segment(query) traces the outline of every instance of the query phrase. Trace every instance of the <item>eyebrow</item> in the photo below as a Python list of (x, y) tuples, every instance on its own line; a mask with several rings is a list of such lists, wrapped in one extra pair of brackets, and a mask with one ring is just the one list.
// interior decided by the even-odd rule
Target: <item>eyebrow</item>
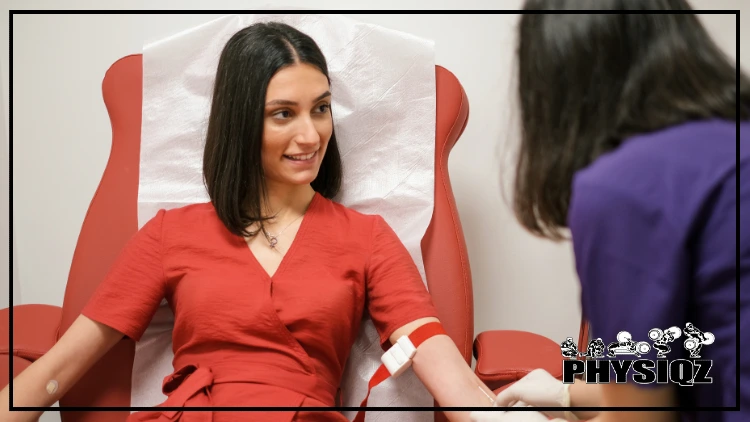
[[(277, 100), (273, 100), (266, 103), (266, 106), (279, 105), (292, 106), (296, 106), (297, 104), (296, 102), (288, 100), (278, 99)], [(326, 92), (322, 94), (315, 98), (316, 99), (312, 102), (315, 102), (319, 101), (326, 97), (331, 96), (331, 92), (330, 91), (326, 91)]]

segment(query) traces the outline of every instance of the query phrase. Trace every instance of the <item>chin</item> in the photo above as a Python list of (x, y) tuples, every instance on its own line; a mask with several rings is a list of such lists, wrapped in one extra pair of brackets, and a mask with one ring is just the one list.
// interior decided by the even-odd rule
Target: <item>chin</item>
[(312, 183), (316, 178), (318, 173), (316, 171), (314, 174), (298, 175), (291, 177), (285, 178), (285, 183), (292, 185), (308, 185)]

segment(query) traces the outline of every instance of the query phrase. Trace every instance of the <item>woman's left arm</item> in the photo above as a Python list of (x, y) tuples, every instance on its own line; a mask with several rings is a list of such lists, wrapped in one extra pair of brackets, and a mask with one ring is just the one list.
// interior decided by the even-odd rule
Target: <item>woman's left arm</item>
[[(612, 384), (600, 384), (601, 407), (670, 407), (677, 406), (675, 386), (669, 385), (662, 387), (645, 388), (631, 383), (621, 384), (610, 383)], [(610, 411), (601, 411), (598, 417), (589, 422), (629, 422), (633, 421), (654, 422), (672, 422), (677, 421), (677, 412), (665, 410), (663, 411), (621, 412)], [(574, 394), (571, 390), (571, 403), (574, 404)]]
[[(570, 405), (588, 407), (668, 407), (676, 405), (675, 388), (671, 386), (645, 388), (632, 384), (594, 384), (576, 383), (570, 390)], [(662, 411), (609, 411), (603, 410), (594, 415), (583, 415), (585, 422), (676, 422), (678, 418), (677, 412), (666, 410)], [(550, 419), (541, 412), (475, 412), (473, 421), (478, 422), (546, 422)], [(561, 422), (566, 420), (558, 418), (555, 422)], [(543, 384), (539, 388), (545, 388)]]
[[(422, 325), (432, 322), (438, 322), (438, 314), (416, 265), (409, 252), (393, 230), (382, 217), (375, 215), (372, 219), (372, 233), (369, 243), (371, 248), (365, 270), (367, 309), (380, 336), (380, 342), (395, 344), (402, 336), (407, 336)], [(441, 407), (469, 407), (490, 406), (495, 397), (475, 375), (462, 356), (454, 342), (447, 335), (437, 335), (422, 342), (412, 361), (412, 369)], [(469, 411), (444, 412), (452, 422), (470, 422)]]
[[(415, 373), (438, 403), (443, 407), (474, 407), (491, 406), (495, 396), (475, 374), (460, 353), (454, 342), (447, 335), (438, 335), (424, 341), (419, 347), (413, 359), (412, 366)], [(391, 344), (395, 344), (397, 340), (403, 336), (408, 335), (417, 328), (429, 322), (438, 322), (438, 318), (421, 318), (398, 328), (390, 337)], [(470, 422), (469, 411), (447, 411), (446, 416), (453, 422)]]

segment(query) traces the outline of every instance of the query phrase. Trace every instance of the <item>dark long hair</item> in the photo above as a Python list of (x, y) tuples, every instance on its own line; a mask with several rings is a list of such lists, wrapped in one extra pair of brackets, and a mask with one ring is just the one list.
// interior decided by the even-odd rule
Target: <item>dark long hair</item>
[[(257, 23), (241, 30), (231, 37), (222, 51), (217, 69), (207, 130), (203, 161), (204, 183), (219, 218), (232, 233), (243, 236), (253, 236), (256, 232), (247, 232), (247, 227), (256, 222), (262, 222), (271, 217), (263, 215), (262, 203), (267, 193), (264, 172), (261, 159), (265, 101), (269, 81), (280, 69), (293, 64), (304, 63), (316, 66), (330, 80), (326, 60), (318, 46), (312, 38), (288, 25), (280, 23)], [(332, 133), (316, 179), (311, 184), (314, 190), (328, 198), (333, 198), (339, 192), (342, 176), (342, 164), (334, 132)]]
[[(737, 82), (735, 67), (714, 43), (695, 15), (690, 13), (618, 14), (552, 14), (554, 10), (575, 9), (593, 9), (607, 11), (659, 10), (672, 11), (691, 11), (685, 0), (526, 0), (524, 11), (551, 11), (544, 14), (524, 14), (520, 20), (517, 56), (521, 118), (521, 141), (514, 188), (514, 212), (521, 224), (534, 234), (553, 239), (563, 239), (560, 229), (565, 227), (574, 173), (590, 164), (600, 155), (616, 148), (629, 137), (658, 130), (687, 121), (713, 118), (747, 120), (750, 95), (747, 76), (741, 74)], [(736, 96), (738, 88), (741, 107), (738, 117)]]

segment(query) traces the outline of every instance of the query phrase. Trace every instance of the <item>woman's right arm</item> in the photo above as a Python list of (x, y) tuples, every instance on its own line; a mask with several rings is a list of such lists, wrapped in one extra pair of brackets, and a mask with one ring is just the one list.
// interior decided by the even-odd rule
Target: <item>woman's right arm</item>
[[(48, 407), (56, 402), (105, 354), (123, 337), (123, 333), (81, 315), (75, 321), (55, 345), (44, 355), (13, 379), (13, 405), (17, 407)], [(0, 421), (36, 421), (43, 412), (30, 411), (30, 412), (9, 411), (10, 401), (8, 385), (0, 393)], [(49, 394), (46, 387), (53, 380), (57, 382), (57, 390)]]
[[(13, 380), (13, 405), (19, 407), (47, 407), (55, 403), (108, 351), (125, 336), (138, 342), (166, 293), (165, 274), (162, 257), (162, 225), (166, 211), (161, 210), (128, 241), (107, 275), (97, 288), (77, 319), (55, 345), (43, 356), (27, 368)], [(7, 385), (0, 393), (0, 421), (34, 421), (40, 416), (41, 412), (9, 412), (9, 389)], [(51, 380), (57, 381), (58, 389), (50, 395), (46, 388)], [(106, 325), (95, 321), (83, 315), (88, 315)]]

